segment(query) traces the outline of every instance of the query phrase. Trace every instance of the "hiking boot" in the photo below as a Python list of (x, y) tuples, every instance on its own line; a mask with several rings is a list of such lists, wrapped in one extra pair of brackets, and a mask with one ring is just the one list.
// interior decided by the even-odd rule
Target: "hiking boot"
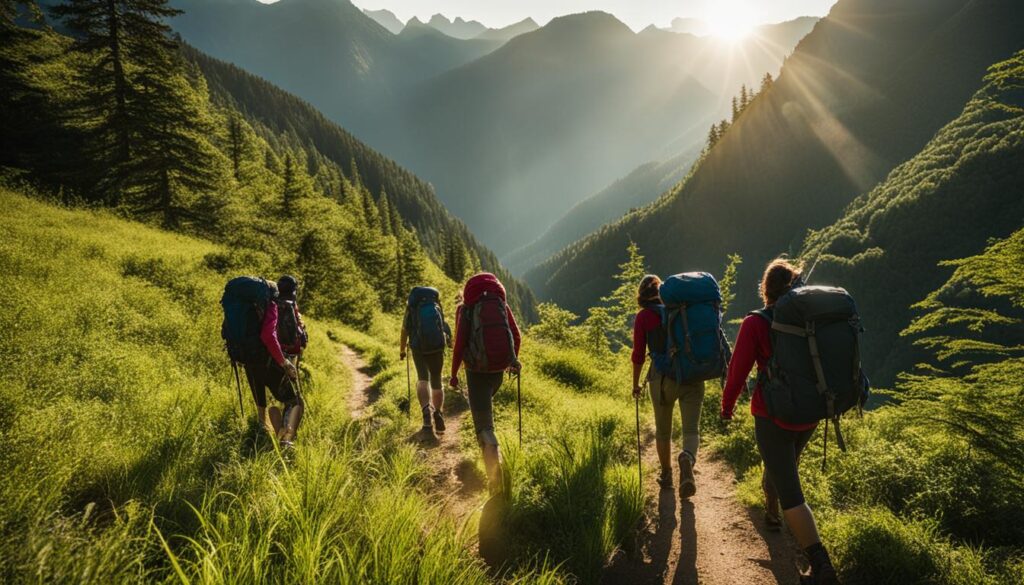
[(770, 511), (766, 511), (764, 515), (764, 520), (767, 530), (774, 532), (779, 532), (782, 526), (782, 522), (779, 515)]
[(434, 428), (437, 434), (444, 434), (446, 429), (444, 417), (440, 410), (435, 410), (433, 414), (433, 420)]
[(429, 405), (422, 408), (423, 432), (428, 432), (432, 435), (434, 431), (433, 424), (433, 408)]
[(808, 582), (817, 585), (839, 585), (838, 576), (827, 551), (820, 542), (804, 550), (811, 568), (810, 574), (808, 576)]
[(678, 458), (680, 481), (680, 499), (687, 499), (696, 494), (696, 485), (693, 470), (693, 461), (687, 451), (679, 454)]
[(660, 475), (657, 481), (658, 485), (663, 489), (667, 489), (669, 490), (673, 488), (672, 472), (671, 468), (667, 468), (662, 470)]

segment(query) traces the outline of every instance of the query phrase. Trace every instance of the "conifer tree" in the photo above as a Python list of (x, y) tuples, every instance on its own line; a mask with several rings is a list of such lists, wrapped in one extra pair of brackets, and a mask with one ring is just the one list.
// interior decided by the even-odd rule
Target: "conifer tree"
[(380, 200), (379, 198), (380, 231), (383, 236), (390, 236), (394, 234), (392, 230), (392, 220), (391, 216), (394, 212), (390, 204), (386, 191), (382, 189)]
[(366, 228), (373, 232), (380, 233), (380, 219), (377, 205), (368, 189), (365, 186), (360, 189), (361, 193), (361, 202), (363, 209), (363, 214)]
[(740, 102), (740, 113), (746, 110), (753, 96), (749, 94), (745, 84), (741, 85)]
[(92, 168), (104, 170), (97, 184), (98, 193), (107, 203), (118, 204), (127, 182), (125, 165), (130, 163), (133, 145), (141, 128), (151, 123), (136, 102), (142, 98), (150, 102), (162, 102), (172, 90), (161, 83), (156, 87), (141, 88), (142, 83), (130, 77), (129, 71), (135, 69), (148, 74), (148, 82), (161, 82), (175, 72), (169, 54), (176, 47), (169, 37), (170, 29), (165, 21), (181, 12), (167, 6), (166, 0), (76, 0), (55, 6), (51, 12), (78, 34), (72, 49), (90, 56), (89, 65), (82, 67), (78, 73), (79, 80), (86, 89), (78, 105), (81, 115), (92, 122), (91, 150)]
[(236, 181), (241, 181), (241, 168), (245, 147), (245, 140), (243, 131), (241, 118), (239, 114), (233, 112), (228, 119), (228, 150), (232, 168), (232, 173)]
[(738, 98), (734, 96), (732, 99), (731, 114), (731, 122), (734, 123), (739, 119), (740, 113)]
[(282, 195), (282, 210), (285, 216), (290, 217), (295, 216), (297, 203), (302, 199), (313, 195), (313, 188), (309, 177), (302, 166), (290, 152), (285, 156)]
[(765, 73), (764, 77), (762, 78), (760, 87), (759, 94), (764, 93), (767, 89), (771, 87), (774, 81), (772, 75), (769, 73)]

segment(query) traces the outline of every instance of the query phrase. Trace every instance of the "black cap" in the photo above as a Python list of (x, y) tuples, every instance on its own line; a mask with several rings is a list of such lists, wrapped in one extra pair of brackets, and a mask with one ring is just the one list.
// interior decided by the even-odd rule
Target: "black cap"
[(279, 292), (279, 297), (287, 299), (294, 298), (299, 283), (295, 277), (288, 275), (284, 275), (278, 280), (277, 285)]

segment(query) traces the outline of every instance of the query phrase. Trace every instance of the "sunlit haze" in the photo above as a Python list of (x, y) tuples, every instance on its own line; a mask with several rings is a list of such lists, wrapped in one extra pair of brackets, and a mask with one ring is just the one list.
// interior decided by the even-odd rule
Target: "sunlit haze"
[[(638, 31), (652, 24), (661, 27), (668, 27), (673, 19), (681, 17), (699, 18), (706, 21), (711, 34), (727, 38), (739, 38), (752, 27), (761, 24), (779, 22), (802, 16), (825, 16), (835, 0), (620, 0), (352, 0), (355, 5), (367, 9), (387, 9), (394, 12), (403, 22), (414, 16), (426, 21), (432, 14), (441, 13), (450, 18), (461, 17), (468, 20), (477, 20), (490, 27), (502, 27), (530, 17), (542, 25), (554, 17), (593, 10), (602, 10), (613, 14), (632, 28)], [(268, 3), (278, 0), (259, 0)]]

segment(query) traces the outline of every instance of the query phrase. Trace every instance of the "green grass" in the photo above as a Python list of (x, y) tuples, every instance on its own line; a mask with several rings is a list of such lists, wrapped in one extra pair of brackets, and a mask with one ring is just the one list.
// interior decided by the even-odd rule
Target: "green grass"
[[(413, 450), (404, 443), (405, 417), (384, 416), (373, 428), (353, 422), (345, 410), (351, 377), (337, 357), (340, 336), (358, 336), (336, 324), (309, 319), (312, 337), (302, 372), (308, 412), (294, 459), (286, 462), (252, 424), (240, 420), (234, 380), (219, 339), (220, 313), (218, 302), (225, 277), (208, 268), (208, 258), (223, 258), (229, 251), (209, 243), (148, 228), (102, 213), (57, 208), (1, 189), (0, 270), (5, 276), (6, 308), (0, 315), (0, 346), (7, 366), (0, 373), (2, 436), (0, 495), (0, 580), (7, 582), (78, 582), (289, 583), (296, 582), (485, 583), (495, 579), (466, 546), (473, 534), (442, 516), (423, 488), (424, 468)], [(508, 574), (508, 581), (557, 582), (556, 573), (545, 569)], [(247, 415), (252, 416), (251, 399), (243, 388)]]

